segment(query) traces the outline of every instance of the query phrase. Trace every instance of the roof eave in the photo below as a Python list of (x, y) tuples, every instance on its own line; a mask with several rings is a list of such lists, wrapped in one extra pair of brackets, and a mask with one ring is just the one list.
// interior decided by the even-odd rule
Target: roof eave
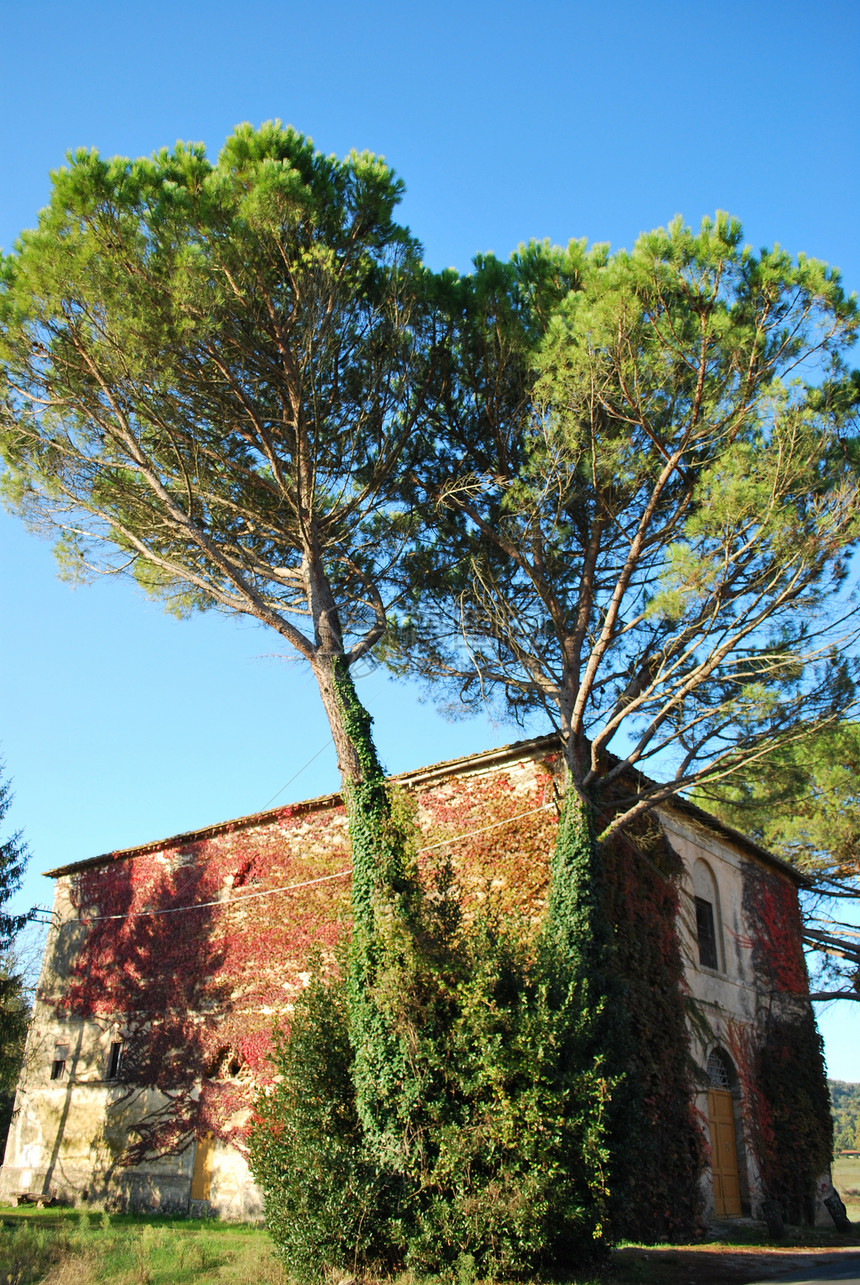
[[(110, 863), (203, 841), (219, 835), (266, 824), (286, 816), (292, 817), (342, 805), (343, 799), (339, 791), (307, 800), (251, 814), (145, 844), (117, 850), (44, 871), (45, 877), (58, 878)], [(468, 772), (475, 772), (546, 752), (558, 751), (561, 739), (556, 732), (539, 737), (513, 742), (487, 751), (458, 757), (389, 777), (390, 781), (409, 789)], [(812, 880), (792, 865), (682, 796), (673, 795), (653, 805), (673, 809), (733, 842), (761, 861), (774, 867), (790, 878), (799, 886), (811, 886)], [(648, 786), (655, 784), (634, 768), (632, 773)]]

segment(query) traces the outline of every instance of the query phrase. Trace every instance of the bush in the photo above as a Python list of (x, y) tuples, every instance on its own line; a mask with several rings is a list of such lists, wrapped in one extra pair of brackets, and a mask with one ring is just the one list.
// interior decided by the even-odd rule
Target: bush
[(587, 1023), (569, 992), (557, 999), (549, 982), (548, 953), (530, 941), (522, 926), (490, 912), (472, 926), (460, 941), (456, 1012), (450, 1026), (433, 1031), (427, 1040), (427, 1061), (437, 1068), (437, 1089), (426, 1109), (427, 1151), (420, 1213), (408, 1248), (407, 1263), (424, 1272), (455, 1264), (460, 1253), (473, 1258), (479, 1276), (511, 1276), (558, 1271), (560, 1267), (589, 1262), (601, 1254), (606, 1200), (604, 1118), (609, 1086), (599, 1067), (583, 1055)]
[(549, 954), (520, 923), (489, 912), (467, 928), (451, 910), (455, 900), (444, 894), (414, 901), (409, 917), (393, 917), (378, 946), (373, 1004), (409, 1056), (403, 1078), (389, 1089), (388, 1115), (399, 1122), (399, 1155), (380, 1160), (360, 1123), (356, 1107), (347, 984), (318, 970), (296, 1008), (290, 1030), (278, 1038), (274, 1057), (278, 1080), (260, 1099), (252, 1141), (252, 1167), (266, 1194), (267, 1224), (288, 1269), (303, 1282), (319, 1280), (327, 1268), (366, 1273), (407, 1267), (456, 1277), (467, 1259), (478, 1276), (535, 1274), (590, 1262), (602, 1252), (606, 1192), (603, 1132), (609, 1086), (597, 1061), (582, 1058), (585, 1020), (573, 994), (549, 985)]
[(277, 1034), (272, 1056), (279, 1079), (260, 1094), (251, 1135), (251, 1168), (266, 1195), (266, 1225), (289, 1272), (302, 1281), (319, 1280), (325, 1266), (385, 1270), (402, 1257), (393, 1250), (400, 1239), (395, 1214), (399, 1192), (374, 1165), (365, 1146), (358, 1119), (351, 1076), (352, 1050), (349, 1042), (345, 987), (340, 979), (326, 977), (318, 968), (297, 1002), (289, 1032)]

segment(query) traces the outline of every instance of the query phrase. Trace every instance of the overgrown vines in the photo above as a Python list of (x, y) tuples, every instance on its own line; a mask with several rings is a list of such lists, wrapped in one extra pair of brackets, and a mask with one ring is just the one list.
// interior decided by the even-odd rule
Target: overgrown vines
[(402, 970), (402, 959), (410, 953), (410, 939), (413, 935), (419, 891), (409, 853), (411, 842), (409, 832), (393, 813), (387, 783), (373, 742), (371, 716), (358, 699), (351, 676), (342, 659), (334, 662), (334, 682), (345, 731), (357, 753), (362, 777), (344, 783), (353, 857), (352, 892), (353, 927), (347, 974), (349, 1035), (353, 1050), (352, 1078), (355, 1088), (357, 1113), (366, 1139), (379, 1164), (396, 1170), (408, 1160), (403, 1152), (409, 1118), (415, 1106), (414, 1076), (409, 1075), (409, 1051), (402, 1032), (392, 1021), (385, 998), (387, 976)]
[(744, 886), (743, 907), (747, 922), (759, 926), (753, 937), (753, 963), (760, 991), (770, 997), (761, 1014), (755, 1046), (732, 1049), (754, 1117), (750, 1123), (758, 1155), (765, 1196), (780, 1203), (789, 1222), (814, 1221), (816, 1184), (829, 1165), (832, 1154), (833, 1130), (821, 1039), (807, 995), (807, 979), (801, 944), (799, 910), (793, 889), (780, 877), (757, 866), (750, 869)]
[(617, 1038), (622, 1041), (625, 1078), (614, 1115), (616, 1185), (622, 1198), (616, 1210), (616, 1228), (620, 1235), (648, 1240), (688, 1238), (699, 1229), (702, 1211), (698, 1179), (704, 1163), (704, 1138), (693, 1112), (694, 1071), (687, 1018), (687, 996), (679, 935), (679, 885), (683, 865), (657, 822), (645, 820), (602, 847), (602, 867), (608, 918), (613, 925), (614, 1009), (623, 1016)]
[[(240, 897), (261, 885), (300, 883), (350, 865), (343, 808), (290, 809), (208, 838), (96, 867), (77, 876), (75, 901), (82, 918), (215, 901), (211, 908), (157, 918), (91, 919), (71, 960), (65, 1002), (70, 1013), (109, 1023), (122, 1014), (129, 1039), (128, 1085), (172, 1086), (167, 1107), (150, 1121), (124, 1159), (133, 1163), (160, 1150), (179, 1150), (203, 1128), (242, 1148), (255, 1084), (264, 1083), (270, 1012), (284, 1013), (299, 998), (294, 1024), (303, 1040), (282, 1042), (278, 1057), (313, 1056), (324, 1081), (350, 1084), (352, 1097), (334, 1113), (341, 1141), (332, 1139), (332, 1119), (319, 1126), (320, 1146), (332, 1153), (330, 1227), (349, 1227), (349, 1216), (337, 1207), (338, 1173), (353, 1173), (352, 1208), (367, 1230), (372, 1210), (385, 1227), (374, 1243), (391, 1259), (427, 1268), (435, 1255), (468, 1253), (491, 1269), (540, 1271), (565, 1254), (593, 1255), (608, 1232), (609, 1200), (616, 1198), (613, 1228), (674, 1235), (690, 1217), (692, 1155), (680, 1065), (687, 1033), (666, 1039), (667, 1011), (680, 1004), (673, 871), (658, 880), (632, 851), (597, 851), (587, 815), (566, 810), (553, 857), (552, 761), (439, 781), (413, 795), (387, 791), (372, 744), (369, 718), (351, 699), (348, 684), (342, 695), (352, 737), (367, 737), (358, 799), (365, 828), (353, 840), (356, 927), (340, 974), (332, 969), (337, 941), (350, 921), (347, 879), (243, 905)], [(631, 1188), (618, 1164), (611, 1183), (608, 1148), (619, 1137), (612, 1091), (623, 1057), (630, 1063), (615, 1102), (640, 1102), (650, 1142), (639, 1149), (642, 1179)], [(316, 996), (324, 1010), (322, 1027), (347, 1064), (327, 1064), (306, 1008)], [(303, 971), (315, 946), (321, 950), (319, 980), (301, 998)], [(635, 1012), (633, 1039), (618, 1016)], [(295, 1090), (308, 1113), (307, 1078)], [(416, 853), (417, 818), (428, 855)], [(508, 822), (499, 830), (482, 831), (488, 819)], [(277, 1088), (260, 1101), (284, 1105)], [(652, 1158), (655, 1130), (664, 1151)], [(668, 1156), (667, 1179), (656, 1181)]]

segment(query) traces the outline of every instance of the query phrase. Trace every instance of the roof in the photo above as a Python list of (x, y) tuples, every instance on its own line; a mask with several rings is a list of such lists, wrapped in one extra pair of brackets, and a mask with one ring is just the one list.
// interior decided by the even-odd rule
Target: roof
[[(43, 872), (48, 877), (56, 878), (101, 865), (202, 841), (223, 834), (267, 824), (288, 815), (293, 817), (341, 806), (344, 801), (339, 791), (307, 800), (268, 809), (140, 845), (119, 849)], [(387, 778), (407, 789), (441, 780), (446, 777), (481, 771), (521, 760), (560, 751), (560, 738), (557, 733), (510, 743), (494, 749), (450, 759)], [(767, 850), (750, 838), (679, 795), (675, 795), (660, 805), (670, 807), (694, 822), (732, 842), (757, 859), (780, 870), (799, 885), (808, 882), (805, 876), (789, 863)], [(644, 786), (655, 784), (637, 771), (636, 777)]]
[(760, 845), (752, 839), (681, 796), (676, 795), (666, 802), (669, 807), (724, 838), (728, 839), (764, 863), (775, 867), (788, 876), (798, 885), (806, 885), (810, 883), (809, 877), (787, 861)]

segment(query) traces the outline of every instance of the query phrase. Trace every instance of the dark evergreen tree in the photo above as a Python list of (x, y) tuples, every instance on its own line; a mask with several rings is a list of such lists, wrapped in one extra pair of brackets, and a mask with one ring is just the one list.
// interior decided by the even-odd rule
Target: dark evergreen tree
[[(16, 891), (20, 888), (28, 858), (28, 851), (20, 830), (4, 838), (0, 837), (0, 955), (6, 955), (17, 934), (27, 921), (27, 914), (11, 914), (5, 908)], [(4, 765), (0, 760), (0, 828), (2, 826), (12, 802), (11, 783), (3, 777)]]
[[(27, 921), (26, 914), (10, 914), (6, 908), (10, 899), (20, 887), (29, 853), (20, 831), (3, 838), (0, 830), (0, 1148), (5, 1138), (11, 1116), (15, 1088), (20, 1070), (27, 1024), (29, 1014), (12, 947), (15, 937)], [(10, 782), (3, 777), (3, 765), (0, 761), (0, 827), (2, 827), (12, 801)]]

